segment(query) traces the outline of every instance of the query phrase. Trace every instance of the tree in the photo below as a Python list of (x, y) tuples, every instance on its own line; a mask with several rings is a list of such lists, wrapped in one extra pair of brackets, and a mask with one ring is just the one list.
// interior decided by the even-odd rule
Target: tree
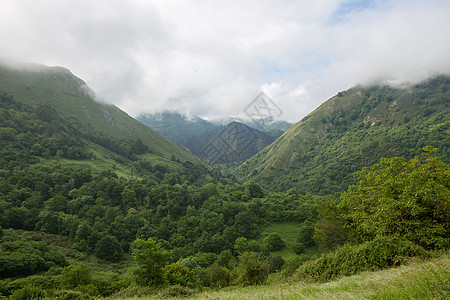
[(311, 221), (306, 221), (300, 226), (299, 231), (297, 237), (297, 242), (302, 244), (307, 247), (312, 245), (315, 242), (312, 240), (314, 232), (314, 225)]
[(247, 238), (243, 237), (240, 237), (236, 239), (234, 246), (234, 251), (239, 254), (241, 254), (249, 250), (249, 246), (248, 243)]
[(122, 256), (122, 249), (119, 242), (115, 237), (109, 235), (105, 235), (96, 245), (95, 251), (95, 255), (99, 258), (110, 261), (114, 262), (119, 261)]
[(284, 241), (283, 241), (278, 233), (270, 233), (264, 240), (264, 244), (268, 251), (276, 251), (281, 249), (285, 247)]
[(163, 268), (168, 263), (169, 253), (161, 245), (156, 243), (153, 239), (150, 238), (146, 240), (139, 239), (135, 240), (133, 247), (133, 253), (134, 259), (138, 267), (134, 271), (137, 283), (141, 285), (156, 286), (163, 283)]
[(91, 284), (92, 280), (89, 267), (83, 264), (79, 265), (71, 265), (64, 268), (61, 275), (60, 279), (60, 283), (62, 288), (71, 289), (75, 288), (79, 286)]
[(334, 203), (328, 200), (328, 201), (319, 202), (318, 205), (319, 215), (319, 219), (315, 225), (314, 231), (313, 238), (314, 243), (324, 250), (328, 249), (332, 249), (344, 243), (347, 239), (347, 230), (344, 226), (344, 221), (340, 217), (342, 210)]
[(427, 248), (446, 248), (450, 245), (448, 238), (450, 231), (448, 220), (450, 219), (450, 168), (438, 158), (431, 155), (436, 149), (427, 146), (424, 153), (408, 161), (401, 157), (383, 158), (376, 164), (369, 169), (364, 168), (356, 174), (361, 178), (359, 185), (350, 186), (347, 192), (343, 193), (340, 206), (345, 212), (341, 214), (346, 226), (351, 229), (353, 239), (359, 242), (373, 240), (376, 236), (391, 235), (399, 235)]

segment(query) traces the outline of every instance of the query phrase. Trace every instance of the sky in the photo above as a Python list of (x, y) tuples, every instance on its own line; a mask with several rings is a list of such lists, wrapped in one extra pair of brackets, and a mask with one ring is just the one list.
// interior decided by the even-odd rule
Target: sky
[(220, 1), (210, 0), (58, 0), (3, 0), (0, 15), (0, 59), (40, 63), (51, 66), (63, 66), (82, 79), (96, 92), (98, 99), (114, 104), (133, 116), (167, 110), (210, 118), (246, 115), (245, 111), (262, 91), (279, 107), (277, 118), (294, 122), (298, 121), (332, 96), (357, 84), (385, 83), (393, 85), (412, 84), (438, 73), (450, 73), (450, 0), (391, 0), (369, 1), (317, 0), (237, 0)]

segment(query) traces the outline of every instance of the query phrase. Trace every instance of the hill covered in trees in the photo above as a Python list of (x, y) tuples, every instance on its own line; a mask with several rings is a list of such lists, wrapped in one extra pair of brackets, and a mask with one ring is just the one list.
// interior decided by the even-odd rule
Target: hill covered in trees
[[(355, 141), (358, 129), (363, 138), (380, 138), (390, 134), (392, 139), (380, 140), (378, 146), (395, 141), (405, 132), (404, 143), (391, 150), (394, 157), (376, 160), (374, 165), (368, 163), (368, 158), (377, 156), (375, 148), (367, 153), (367, 159), (355, 152), (353, 157), (365, 167), (357, 169), (357, 181), (348, 188), (326, 180), (317, 187), (310, 181), (278, 174), (272, 178), (273, 185), (291, 182), (293, 187), (278, 193), (251, 180), (239, 181), (236, 177), (201, 163), (186, 152), (178, 156), (179, 147), (148, 130), (160, 145), (148, 144), (137, 135), (109, 134), (108, 130), (102, 130), (101, 125), (82, 124), (80, 115), (72, 117), (54, 99), (66, 102), (67, 109), (89, 100), (63, 98), (62, 90), (30, 83), (60, 82), (59, 69), (38, 73), (33, 69), (30, 75), (25, 70), (3, 73), (2, 78), (22, 78), (24, 85), (17, 81), (7, 89), (2, 86), (0, 98), (0, 297), (11, 299), (90, 299), (96, 297), (124, 298), (147, 295), (174, 296), (192, 295), (229, 286), (243, 286), (277, 282), (329, 281), (340, 277), (397, 266), (414, 257), (426, 259), (440, 255), (449, 249), (449, 220), (450, 174), (445, 134), (448, 127), (446, 76), (415, 87), (413, 91), (425, 93), (420, 103), (401, 104), (402, 91), (392, 89), (387, 95), (400, 95), (390, 100), (377, 95), (386, 95), (385, 88), (375, 89), (362, 98), (358, 91), (344, 93), (323, 107), (336, 112), (315, 117), (322, 107), (256, 157), (269, 153), (273, 147), (282, 148), (287, 138), (305, 130), (301, 125), (316, 120), (329, 131), (318, 137), (315, 127), (306, 127), (317, 143), (307, 149), (310, 156), (321, 154), (320, 149), (336, 155), (338, 147), (348, 156), (352, 147), (356, 151), (361, 140), (351, 145), (343, 142)], [(338, 176), (346, 164), (337, 156), (330, 176)], [(427, 129), (428, 134), (413, 145), (409, 133)], [(290, 152), (280, 152), (279, 164), (292, 171), (286, 157)], [(418, 148), (418, 144), (428, 142), (439, 145), (444, 149)], [(331, 141), (334, 136), (342, 139), (326, 148), (321, 141)], [(42, 92), (57, 97), (48, 102), (41, 101)], [(407, 120), (395, 114), (405, 111), (416, 117)], [(439, 281), (432, 281), (436, 291), (445, 292)], [(155, 154), (157, 147), (168, 151)], [(343, 194), (331, 193), (342, 188)], [(380, 126), (392, 129), (381, 132)], [(419, 110), (426, 105), (431, 111)]]

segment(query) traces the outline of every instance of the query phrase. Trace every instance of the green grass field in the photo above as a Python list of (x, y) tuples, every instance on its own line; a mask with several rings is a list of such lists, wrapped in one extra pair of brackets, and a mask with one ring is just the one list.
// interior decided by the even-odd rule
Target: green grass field
[[(278, 251), (271, 252), (272, 255), (280, 255), (284, 260), (297, 256), (293, 249), (298, 234), (299, 228), (302, 223), (296, 222), (284, 222), (282, 223), (273, 223), (263, 228), (260, 236), (256, 240), (262, 244), (265, 237), (271, 233), (278, 233), (281, 237), (284, 242), (286, 247)], [(320, 250), (316, 247), (312, 247), (305, 250), (305, 254), (308, 256), (320, 255)]]

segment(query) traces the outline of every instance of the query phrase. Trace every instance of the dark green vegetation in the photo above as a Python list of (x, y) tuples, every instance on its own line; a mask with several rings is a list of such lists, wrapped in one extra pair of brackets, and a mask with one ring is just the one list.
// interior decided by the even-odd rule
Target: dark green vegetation
[(258, 154), (236, 168), (233, 173), (246, 180), (254, 180), (270, 190), (284, 190), (294, 187), (307, 192), (326, 194), (345, 191), (349, 185), (355, 183), (352, 173), (375, 163), (382, 157), (404, 156), (406, 158), (411, 158), (420, 153), (422, 147), (429, 145), (440, 149), (440, 154), (446, 163), (449, 163), (450, 128), (449, 130), (450, 76), (439, 76), (428, 81), (405, 89), (399, 89), (383, 86), (363, 87), (359, 86), (340, 93), (326, 102), (287, 131), (277, 140)]
[(291, 124), (282, 121), (270, 122), (266, 120), (258, 120), (258, 123), (251, 121), (243, 123), (230, 120), (226, 125), (220, 125), (214, 122), (207, 121), (197, 117), (189, 118), (176, 113), (165, 112), (158, 114), (146, 114), (138, 116), (137, 120), (178, 144), (185, 148), (194, 155), (211, 164), (224, 164), (232, 162), (238, 162), (250, 158), (271, 143), (283, 133)]
[[(357, 172), (358, 184), (352, 185), (343, 194), (314, 195), (306, 182), (304, 187), (272, 193), (252, 181), (238, 182), (236, 178), (197, 162), (182, 159), (174, 154), (170, 159), (155, 154), (144, 139), (112, 135), (68, 117), (51, 103), (33, 101), (3, 92), (0, 97), (0, 298), (25, 299), (35, 298), (86, 299), (111, 296), (118, 298), (153, 295), (178, 297), (230, 286), (260, 285), (269, 281), (323, 281), (354, 274), (397, 266), (414, 257), (428, 258), (444, 253), (449, 249), (450, 183), (447, 148), (437, 151), (431, 147), (420, 149), (412, 148), (402, 154), (407, 157), (416, 152), (423, 153), (413, 158), (394, 157), (380, 159), (377, 164)], [(429, 133), (429, 138), (442, 137), (439, 130), (448, 130), (438, 117), (448, 120), (444, 110), (425, 116), (423, 124), (431, 126), (429, 116), (433, 115), (438, 129)], [(100, 170), (94, 162), (104, 160)], [(107, 163), (115, 161), (117, 170)], [(435, 143), (445, 143), (445, 137)], [(441, 109), (447, 107), (439, 101)]]

